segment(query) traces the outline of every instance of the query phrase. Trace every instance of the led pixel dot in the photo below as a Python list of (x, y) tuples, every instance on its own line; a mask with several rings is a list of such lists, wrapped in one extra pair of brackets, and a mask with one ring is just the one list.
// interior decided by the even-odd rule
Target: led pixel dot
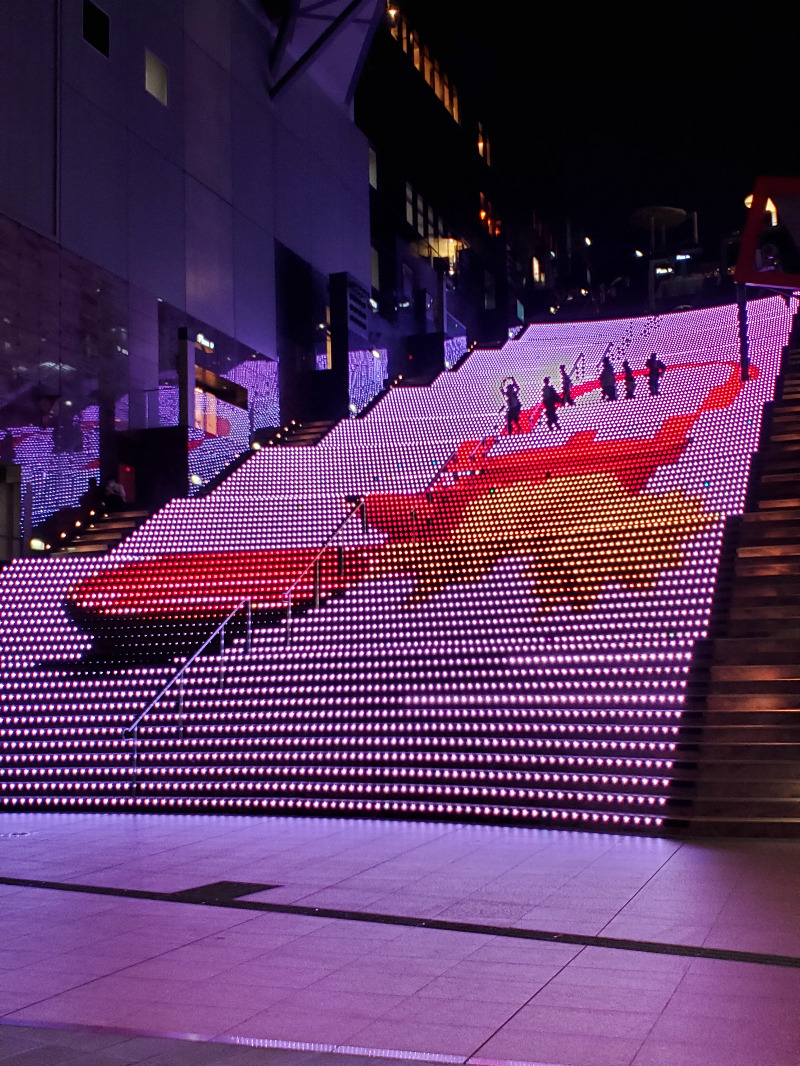
[[(749, 304), (751, 381), (740, 380), (735, 306), (646, 318), (530, 326), (495, 351), (450, 344), (446, 370), (428, 387), (394, 387), (362, 416), (384, 374), (385, 351), (358, 352), (351, 371), (351, 416), (313, 447), (262, 447), (207, 495), (173, 500), (103, 559), (55, 556), (15, 561), (2, 572), (2, 802), (7, 810), (199, 811), (442, 819), (658, 832), (676, 795), (675, 764), (685, 756), (682, 722), (694, 646), (708, 631), (726, 516), (742, 513), (750, 465), (796, 303), (770, 297)], [(558, 428), (549, 429), (540, 404), (544, 377), (559, 383), (561, 363), (572, 371), (574, 406), (560, 407)], [(520, 386), (520, 432), (507, 433), (499, 386), (511, 374)], [(194, 451), (192, 472), (205, 483), (228, 458), (203, 439)], [(221, 648), (218, 636), (154, 705), (150, 705), (202, 642), (230, 614)], [(615, 368), (619, 400), (602, 402), (598, 376), (606, 350)], [(666, 366), (658, 395), (650, 395), (645, 361), (653, 351)], [(635, 371), (636, 394), (624, 400), (623, 358)], [(248, 435), (232, 414), (232, 443)], [(136, 741), (125, 732), (144, 710)], [(243, 603), (253, 612), (249, 634)]]

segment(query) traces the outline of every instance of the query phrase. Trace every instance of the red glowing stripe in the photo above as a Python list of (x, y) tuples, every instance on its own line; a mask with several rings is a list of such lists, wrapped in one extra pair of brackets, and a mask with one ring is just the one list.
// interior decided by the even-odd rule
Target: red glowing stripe
[[(460, 524), (470, 503), (512, 483), (538, 484), (553, 478), (602, 473), (613, 474), (630, 495), (640, 493), (657, 468), (677, 461), (685, 451), (690, 430), (702, 413), (731, 406), (743, 388), (738, 363), (711, 364), (698, 362), (675, 365), (672, 370), (724, 365), (732, 367), (727, 382), (712, 388), (695, 412), (669, 417), (652, 438), (597, 440), (597, 430), (576, 432), (564, 444), (480, 459), (478, 473), (474, 456), (476, 442), (465, 442), (447, 469), (454, 473), (469, 471), (471, 475), (427, 494), (379, 493), (366, 498), (367, 522), (386, 537), (385, 544), (446, 541)], [(313, 548), (181, 553), (130, 563), (115, 570), (101, 572), (75, 586), (67, 595), (67, 604), (98, 617), (138, 615), (190, 618), (215, 617), (232, 609), (244, 599), (250, 597), (255, 611), (274, 612), (287, 608), (286, 590), (307, 570), (292, 594), (295, 605), (307, 604), (314, 598), (314, 575), (309, 568), (319, 549)], [(366, 578), (376, 548), (350, 548), (325, 552), (320, 560), (320, 597), (324, 599), (353, 587)], [(588, 382), (574, 390), (576, 395), (598, 388), (600, 382)]]

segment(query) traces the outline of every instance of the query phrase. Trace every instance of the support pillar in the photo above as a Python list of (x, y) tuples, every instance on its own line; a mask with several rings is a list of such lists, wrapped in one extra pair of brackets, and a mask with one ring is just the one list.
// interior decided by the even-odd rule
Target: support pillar
[(738, 314), (739, 346), (739, 353), (741, 373), (741, 381), (746, 382), (750, 380), (749, 369), (749, 350), (747, 330), (746, 285), (741, 283), (736, 283), (736, 291)]

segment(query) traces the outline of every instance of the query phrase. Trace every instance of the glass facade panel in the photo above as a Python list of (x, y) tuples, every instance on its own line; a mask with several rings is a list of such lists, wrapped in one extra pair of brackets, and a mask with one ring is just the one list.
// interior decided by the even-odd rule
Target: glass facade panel
[[(189, 446), (201, 455), (204, 442), (229, 436), (228, 445), (213, 445), (213, 456), (232, 455), (247, 444), (251, 430), (279, 424), (277, 363), (166, 304), (131, 289), (126, 282), (4, 216), (0, 219), (0, 350), (0, 442), (3, 460), (20, 464), (23, 502), (23, 529), (34, 527), (63, 508), (77, 506), (93, 478), (100, 479), (116, 466), (116, 432), (178, 425), (179, 417), (178, 378), (178, 329), (186, 326), (193, 339), (200, 332), (214, 342), (213, 349), (196, 348), (196, 363), (247, 389), (248, 410), (227, 415), (220, 399), (202, 409), (209, 415), (191, 429), (197, 443)], [(135, 312), (139, 326), (137, 339), (129, 337), (129, 320)], [(150, 343), (142, 332), (142, 322), (151, 324)]]

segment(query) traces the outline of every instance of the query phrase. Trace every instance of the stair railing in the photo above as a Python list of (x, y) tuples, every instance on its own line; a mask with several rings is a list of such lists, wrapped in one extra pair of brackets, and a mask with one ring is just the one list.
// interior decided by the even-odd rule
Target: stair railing
[(224, 659), (225, 651), (225, 627), (242, 609), (246, 607), (246, 651), (250, 653), (252, 645), (252, 600), (248, 597), (237, 604), (217, 626), (200, 647), (195, 650), (132, 723), (123, 730), (123, 737), (127, 739), (133, 738), (133, 782), (135, 790), (138, 778), (139, 728), (142, 721), (161, 701), (176, 685), (177, 687), (176, 707), (178, 715), (178, 732), (181, 737), (184, 732), (184, 712), (185, 678), (186, 671), (218, 635), (220, 639), (220, 659), (222, 667), (221, 674), (224, 681), (225, 671)]
[[(629, 349), (633, 346), (634, 339), (638, 341), (649, 334), (651, 328), (656, 327), (658, 315), (649, 315), (646, 319), (638, 334), (634, 337), (633, 331), (625, 335), (620, 342), (609, 341), (603, 356), (608, 355), (613, 351), (616, 358), (620, 357), (625, 358)], [(599, 369), (602, 363), (602, 356), (601, 359), (596, 365)]]
[[(315, 608), (319, 607), (321, 598), (321, 561), (322, 557), (340, 531), (357, 513), (361, 513), (363, 533), (367, 531), (367, 523), (366, 500), (361, 497), (356, 500), (348, 497), (348, 502), (354, 502), (355, 506), (339, 523), (329, 535), (322, 546), (313, 558), (283, 593), (286, 603), (285, 646), (289, 647), (292, 641), (292, 611), (294, 591), (305, 576), (313, 569), (313, 604)], [(438, 465), (434, 474), (422, 491), (429, 504), (433, 502), (433, 491), (439, 481), (449, 470), (450, 464), (457, 456), (461, 446), (457, 445), (445, 461)], [(484, 457), (492, 447), (502, 429), (503, 423), (502, 417), (481, 439), (467, 457), (467, 464), (472, 464), (478, 451), (482, 449)], [(569, 373), (571, 378), (580, 366), (585, 376), (585, 357), (582, 352), (576, 359)], [(505, 409), (501, 409), (498, 413), (502, 415)], [(344, 564), (340, 561), (339, 568)]]
[(570, 380), (574, 375), (578, 374), (581, 383), (585, 380), (586, 372), (586, 362), (585, 353), (581, 352), (575, 361), (569, 373)]
[[(304, 577), (313, 569), (313, 603), (315, 608), (320, 607), (321, 595), (321, 563), (322, 557), (340, 531), (357, 514), (361, 512), (362, 532), (368, 532), (366, 505), (366, 501), (362, 496), (357, 499), (348, 498), (348, 502), (354, 502), (354, 506), (329, 535), (315, 556), (300, 573), (282, 595), (286, 600), (286, 612), (285, 645), (290, 646), (292, 638), (292, 608), (294, 591)], [(344, 557), (340, 552), (337, 563), (341, 575), (344, 565)]]

